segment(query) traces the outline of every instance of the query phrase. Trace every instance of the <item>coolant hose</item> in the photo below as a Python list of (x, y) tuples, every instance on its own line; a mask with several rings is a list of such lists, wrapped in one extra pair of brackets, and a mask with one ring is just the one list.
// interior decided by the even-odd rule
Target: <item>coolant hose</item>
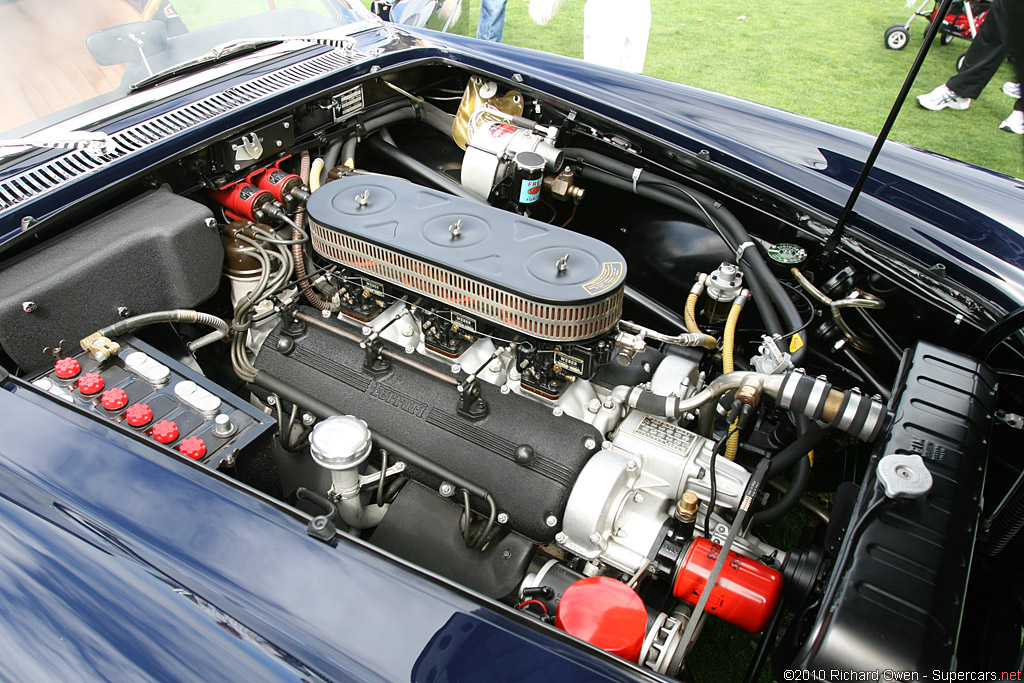
[(341, 157), (342, 161), (342, 165), (348, 168), (355, 168), (355, 153), (358, 140), (357, 136), (352, 135), (343, 144)]
[(323, 158), (323, 164), (317, 182), (320, 187), (327, 182), (327, 175), (330, 170), (337, 166), (339, 157), (342, 153), (344, 141), (337, 140), (329, 146)]
[(789, 486), (783, 495), (773, 504), (755, 513), (750, 520), (752, 525), (771, 523), (781, 518), (798, 504), (810, 481), (811, 469), (809, 454), (824, 439), (827, 429), (813, 422), (809, 422), (809, 426), (791, 443), (776, 454), (771, 460), (765, 480), (769, 480), (792, 467), (793, 475)]
[[(311, 305), (319, 310), (326, 310), (330, 309), (330, 304), (315, 291), (307, 279), (306, 263), (304, 247), (300, 242), (291, 246), (296, 277), (299, 282), (300, 289), (307, 300)], [(310, 155), (308, 151), (303, 151), (300, 158), (300, 176), (304, 185), (314, 190), (311, 174)], [(292, 240), (297, 242), (301, 237), (300, 231), (305, 215), (305, 204), (300, 204), (296, 212), (295, 223), (292, 233)]]
[(183, 323), (200, 324), (214, 327), (215, 331), (189, 343), (188, 347), (190, 351), (194, 351), (216, 341), (227, 337), (230, 331), (228, 323), (218, 317), (199, 311), (184, 309), (154, 312), (131, 317), (101, 329), (96, 333), (101, 337), (114, 338), (123, 335), (130, 331), (152, 324), (167, 322), (172, 323)]
[[(582, 174), (614, 186), (654, 200), (677, 209), (717, 229), (730, 248), (739, 252), (739, 261), (748, 275), (748, 283), (766, 326), (771, 333), (791, 337), (788, 349), (795, 364), (799, 365), (806, 348), (798, 331), (803, 324), (797, 308), (765, 262), (760, 252), (747, 231), (731, 212), (719, 202), (699, 191), (637, 168), (633, 165), (615, 160), (593, 151), (581, 148), (565, 148), (563, 152), (566, 160), (578, 159), (600, 170), (596, 174), (584, 166)], [(652, 186), (668, 187), (679, 193), (672, 194)], [(780, 313), (789, 329), (784, 331), (778, 317)]]
[(811, 476), (810, 460), (806, 452), (798, 460), (793, 469), (793, 476), (789, 486), (779, 499), (771, 505), (753, 514), (751, 518), (751, 525), (757, 525), (770, 523), (776, 521), (784, 516), (798, 505), (800, 499), (808, 487)]

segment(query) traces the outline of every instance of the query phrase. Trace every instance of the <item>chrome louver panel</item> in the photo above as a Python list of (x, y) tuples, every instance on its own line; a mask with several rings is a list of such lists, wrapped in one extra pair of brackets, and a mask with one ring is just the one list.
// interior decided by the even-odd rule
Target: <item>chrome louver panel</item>
[(6, 210), (25, 200), (36, 197), (125, 156), (183, 131), (195, 125), (208, 121), (284, 89), (342, 69), (362, 59), (365, 55), (355, 50), (343, 51), (336, 49), (251, 80), (141, 123), (111, 134), (116, 150), (109, 154), (95, 154), (83, 149), (71, 151), (32, 170), (4, 180), (0, 184), (0, 211)]

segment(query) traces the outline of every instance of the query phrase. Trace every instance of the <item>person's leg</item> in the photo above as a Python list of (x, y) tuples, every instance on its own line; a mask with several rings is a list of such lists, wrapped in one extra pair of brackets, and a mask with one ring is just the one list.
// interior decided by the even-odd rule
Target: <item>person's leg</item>
[(502, 42), (506, 5), (507, 0), (481, 0), (478, 28), (476, 37), (494, 42)]
[[(954, 75), (946, 83), (947, 87), (961, 97), (976, 99), (1006, 58), (1009, 46), (1003, 39), (1007, 30), (1008, 18), (1003, 6), (1003, 0), (995, 0), (977, 35), (971, 43), (965, 56), (963, 68), (960, 73)], [(1015, 3), (1020, 0), (1010, 0)]]
[(651, 22), (651, 9), (650, 0), (632, 0), (628, 4), (629, 16), (622, 19), (626, 28), (625, 33), (625, 41), (621, 64), (622, 69), (636, 73), (642, 73), (644, 66), (649, 37)]

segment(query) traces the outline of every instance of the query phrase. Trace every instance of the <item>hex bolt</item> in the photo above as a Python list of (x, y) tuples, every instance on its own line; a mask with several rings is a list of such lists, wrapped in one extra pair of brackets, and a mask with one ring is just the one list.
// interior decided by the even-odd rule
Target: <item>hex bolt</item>
[(555, 417), (559, 417), (563, 415), (564, 411), (562, 407), (560, 406), (555, 406), (552, 411), (552, 413)]
[(447, 498), (453, 496), (455, 492), (455, 486), (449, 483), (445, 482), (440, 485), (438, 490), (441, 495)]
[(601, 534), (595, 532), (589, 536), (590, 542), (594, 544), (599, 544), (603, 541)]
[(564, 532), (558, 532), (555, 537), (555, 541), (560, 544), (567, 543), (568, 537)]
[(627, 471), (634, 472), (637, 468), (637, 462), (634, 460), (631, 460), (627, 461), (626, 466)]
[(270, 406), (275, 406), (277, 403), (277, 396), (273, 394), (270, 394), (267, 398), (266, 403)]
[(312, 414), (307, 412), (302, 414), (302, 422), (305, 426), (309, 426), (313, 424), (317, 420)]
[(30, 313), (34, 312), (37, 308), (37, 304), (32, 301), (25, 301), (21, 304), (22, 310), (26, 313)]
[(511, 551), (507, 549), (506, 549), (502, 551), (502, 558), (507, 560), (511, 558)]
[(461, 365), (457, 364), (452, 364), (450, 368), (450, 371), (454, 374), (459, 374), (461, 371)]
[(639, 504), (644, 502), (644, 497), (642, 493), (640, 492), (636, 492), (633, 498), (634, 502)]
[(591, 450), (596, 447), (596, 441), (592, 438), (587, 438), (584, 443), (585, 449)]
[(554, 515), (550, 515), (545, 518), (545, 522), (548, 527), (553, 527), (557, 526), (558, 522), (558, 518)]
[(502, 512), (498, 514), (496, 519), (499, 524), (506, 524), (509, 519), (508, 513)]
[(130, 309), (124, 306), (120, 306), (116, 309), (119, 317), (124, 318), (129, 317), (130, 313)]

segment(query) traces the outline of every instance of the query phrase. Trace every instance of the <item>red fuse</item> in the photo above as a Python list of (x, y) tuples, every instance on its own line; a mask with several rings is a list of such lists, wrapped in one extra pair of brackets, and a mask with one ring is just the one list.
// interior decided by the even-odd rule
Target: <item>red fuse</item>
[[(705, 606), (705, 611), (752, 633), (763, 630), (779, 603), (782, 587), (782, 577), (779, 571), (731, 551)], [(678, 598), (692, 605), (697, 603), (721, 551), (720, 546), (703, 537), (693, 539), (680, 564), (673, 584), (673, 594)]]

